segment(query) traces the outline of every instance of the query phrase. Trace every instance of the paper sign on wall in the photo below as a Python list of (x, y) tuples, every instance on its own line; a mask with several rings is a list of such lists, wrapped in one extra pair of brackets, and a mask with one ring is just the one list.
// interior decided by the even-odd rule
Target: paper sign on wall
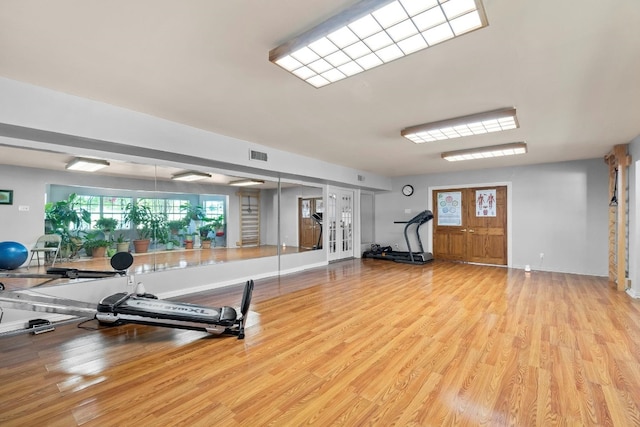
[(438, 222), (438, 226), (462, 226), (462, 210), (461, 208), (462, 192), (443, 192), (437, 194)]
[(476, 217), (496, 217), (496, 189), (485, 189), (483, 190), (476, 190), (476, 197), (475, 201), (476, 205)]

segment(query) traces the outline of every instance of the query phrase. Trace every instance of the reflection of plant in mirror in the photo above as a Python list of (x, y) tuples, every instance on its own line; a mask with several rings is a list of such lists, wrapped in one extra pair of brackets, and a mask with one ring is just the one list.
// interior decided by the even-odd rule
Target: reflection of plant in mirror
[(96, 220), (95, 224), (96, 228), (97, 228), (103, 231), (108, 232), (115, 230), (117, 226), (118, 222), (116, 219), (112, 218), (101, 217), (100, 219)]
[(139, 240), (149, 239), (151, 235), (151, 229), (150, 225), (153, 215), (149, 207), (139, 203), (130, 203), (125, 207), (124, 216), (124, 222), (131, 225), (135, 228)]
[(89, 211), (80, 207), (77, 195), (76, 193), (71, 193), (66, 200), (55, 202), (50, 202), (45, 205), (45, 222), (49, 223), (51, 231), (61, 236), (62, 257), (71, 257), (75, 256), (82, 246), (81, 241), (82, 228), (91, 223), (91, 215)]
[(108, 248), (111, 244), (111, 242), (105, 239), (102, 231), (98, 230), (93, 230), (86, 233), (84, 241), (82, 243), (82, 247), (85, 251), (87, 256), (94, 256), (94, 249), (99, 248)]
[(83, 248), (86, 250), (87, 249), (91, 249), (99, 247), (108, 247), (112, 244), (108, 241), (103, 239), (94, 239), (90, 240), (85, 240), (83, 244)]
[(152, 214), (147, 226), (149, 229), (149, 236), (157, 242), (162, 243), (166, 243), (169, 239), (169, 229), (167, 225), (167, 218), (165, 214)]
[(187, 224), (186, 224), (184, 219), (182, 220), (175, 220), (169, 221), (168, 220), (167, 225), (172, 234), (177, 234), (182, 230), (186, 228)]
[(221, 214), (211, 220), (211, 223), (216, 230), (220, 229), (224, 227), (224, 222), (225, 218), (223, 214)]
[(207, 224), (203, 225), (198, 230), (202, 239), (204, 240), (206, 239), (210, 240), (209, 235), (210, 232), (214, 231), (214, 229), (213, 225)]
[(195, 205), (195, 206), (190, 203), (186, 203), (180, 206), (180, 210), (185, 212), (185, 218), (188, 222), (192, 220), (197, 221), (209, 221), (209, 218), (207, 217), (205, 208), (199, 205)]

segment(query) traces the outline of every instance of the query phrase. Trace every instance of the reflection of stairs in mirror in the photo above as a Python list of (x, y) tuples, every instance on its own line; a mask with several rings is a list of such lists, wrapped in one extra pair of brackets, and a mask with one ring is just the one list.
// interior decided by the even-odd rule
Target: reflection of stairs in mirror
[(259, 191), (250, 191), (244, 190), (237, 193), (240, 200), (240, 241), (237, 242), (237, 246), (241, 247), (246, 246), (260, 246), (260, 196)]

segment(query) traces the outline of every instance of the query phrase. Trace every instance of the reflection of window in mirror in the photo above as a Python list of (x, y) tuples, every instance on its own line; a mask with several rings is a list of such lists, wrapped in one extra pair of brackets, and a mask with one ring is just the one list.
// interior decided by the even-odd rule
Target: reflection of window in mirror
[(302, 199), (301, 202), (302, 206), (301, 211), (301, 217), (304, 218), (310, 218), (311, 214), (310, 209), (311, 200), (307, 199)]

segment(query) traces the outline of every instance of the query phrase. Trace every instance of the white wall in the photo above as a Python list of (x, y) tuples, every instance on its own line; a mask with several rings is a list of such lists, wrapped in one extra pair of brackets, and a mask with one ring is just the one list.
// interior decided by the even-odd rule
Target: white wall
[[(12, 134), (11, 138), (26, 138), (20, 145), (38, 148), (51, 144), (69, 145), (95, 152), (108, 151), (113, 155), (119, 154), (140, 155), (142, 149), (151, 150), (177, 155), (192, 156), (197, 159), (209, 160), (228, 167), (236, 166), (237, 170), (256, 169), (271, 173), (275, 171), (283, 176), (290, 175), (360, 187), (364, 182), (370, 189), (390, 189), (390, 180), (385, 177), (262, 146), (257, 144), (221, 135), (102, 103), (65, 94), (0, 77), (0, 132), (13, 133), (15, 126), (44, 131), (65, 134), (61, 137), (50, 134), (50, 141), (39, 141), (27, 140), (34, 132), (22, 132), (17, 136)], [(265, 152), (270, 156), (268, 162), (250, 161), (249, 149)], [(358, 174), (365, 178), (363, 182), (358, 180)], [(67, 138), (63, 136), (68, 135), (78, 138)]]
[[(608, 271), (608, 222), (608, 182), (607, 167), (602, 159), (589, 160), (444, 174), (438, 174), (404, 177), (393, 179), (393, 191), (375, 195), (376, 243), (387, 245), (398, 244), (400, 248), (406, 250), (402, 232), (403, 224), (393, 224), (393, 221), (405, 221), (431, 205), (428, 196), (428, 187), (463, 186), (482, 185), (492, 183), (511, 183), (511, 238), (512, 244), (509, 265), (516, 268), (522, 268), (529, 263), (534, 269), (592, 275), (606, 276)], [(400, 191), (404, 184), (412, 184), (416, 191), (412, 197), (404, 197)], [(427, 230), (432, 224), (428, 223), (421, 228), (421, 234), (425, 248), (430, 246)], [(539, 253), (546, 254), (541, 266), (539, 260)], [(404, 213), (407, 208), (411, 213)]]

